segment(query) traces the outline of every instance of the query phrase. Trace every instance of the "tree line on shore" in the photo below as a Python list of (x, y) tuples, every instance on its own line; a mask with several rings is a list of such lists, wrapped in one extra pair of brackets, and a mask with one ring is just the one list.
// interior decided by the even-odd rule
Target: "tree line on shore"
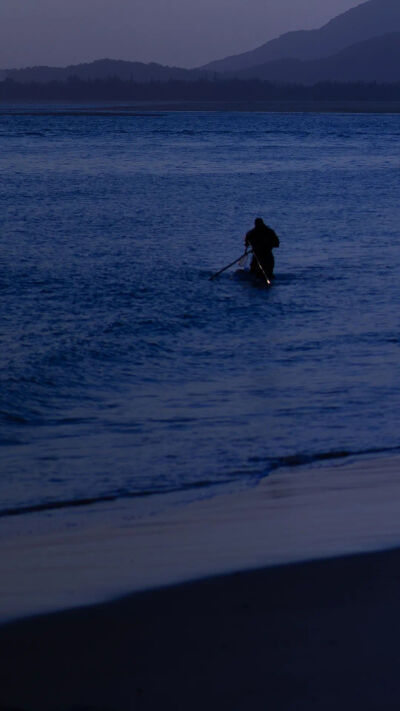
[(65, 81), (35, 82), (18, 82), (12, 79), (0, 80), (0, 101), (49, 101), (53, 100), (72, 101), (206, 101), (248, 101), (335, 101), (339, 100), (370, 101), (400, 101), (400, 82), (383, 84), (372, 82), (320, 82), (311, 86), (296, 84), (279, 84), (257, 79), (199, 79), (194, 81), (171, 80), (166, 82), (152, 81), (144, 83), (112, 77), (106, 79), (84, 80), (77, 77), (71, 77)]

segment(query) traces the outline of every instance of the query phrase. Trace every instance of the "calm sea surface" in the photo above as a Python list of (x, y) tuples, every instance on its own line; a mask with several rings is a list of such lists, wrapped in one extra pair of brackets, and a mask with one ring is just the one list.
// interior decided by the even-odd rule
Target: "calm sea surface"
[[(218, 491), (253, 483), (281, 464), (323, 460), (332, 456), (400, 449), (400, 194), (400, 115), (223, 113), (125, 113), (69, 115), (62, 111), (13, 113), (0, 109), (0, 314), (0, 514), (4, 516), (36, 509), (175, 491)], [(233, 268), (211, 283), (209, 275), (243, 253), (243, 236), (259, 215), (278, 232), (282, 245), (276, 252), (276, 279), (271, 290), (236, 277)]]

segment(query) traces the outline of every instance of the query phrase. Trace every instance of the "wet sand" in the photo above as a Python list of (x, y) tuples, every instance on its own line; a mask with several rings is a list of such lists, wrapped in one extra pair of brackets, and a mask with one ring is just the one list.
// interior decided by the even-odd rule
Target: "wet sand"
[(88, 508), (62, 515), (35, 515), (0, 520), (0, 623), (15, 618), (106, 601), (127, 594), (212, 576), (282, 564), (386, 549), (400, 545), (400, 518), (398, 514), (400, 495), (400, 457), (378, 460), (360, 460), (328, 467), (282, 470), (271, 475), (254, 488), (231, 494), (225, 494), (165, 509), (153, 515), (133, 517), (131, 502)]
[[(399, 457), (298, 472), (280, 472), (261, 483), (256, 489), (178, 507), (151, 517), (130, 521), (122, 509), (101, 517), (102, 527), (94, 516), (85, 526), (76, 525), (54, 533), (31, 522), (29, 532), (12, 531), (0, 540), (1, 611), (4, 624), (0, 628), (0, 709), (48, 710), (95, 709), (99, 711), (217, 709), (229, 711), (268, 709), (275, 711), (353, 709), (385, 711), (399, 707), (400, 572)], [(105, 604), (82, 605), (119, 596), (125, 591), (137, 592)], [(29, 617), (34, 612), (60, 611)]]
[(396, 551), (279, 567), (227, 576), (129, 597), (114, 603), (32, 619), (2, 627), (0, 634), (0, 708), (46, 710), (52, 709), (149, 710), (202, 711), (207, 708), (234, 711), (271, 709), (275, 711), (344, 710), (398, 710), (400, 697), (399, 660), (400, 608), (400, 552)]

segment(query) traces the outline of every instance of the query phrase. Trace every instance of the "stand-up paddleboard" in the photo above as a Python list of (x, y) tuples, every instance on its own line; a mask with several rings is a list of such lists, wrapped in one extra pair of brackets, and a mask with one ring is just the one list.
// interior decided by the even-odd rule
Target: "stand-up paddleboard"
[(265, 289), (271, 287), (271, 282), (268, 284), (263, 277), (258, 276), (252, 272), (248, 269), (237, 269), (234, 274), (234, 278), (239, 281), (251, 284), (259, 288)]

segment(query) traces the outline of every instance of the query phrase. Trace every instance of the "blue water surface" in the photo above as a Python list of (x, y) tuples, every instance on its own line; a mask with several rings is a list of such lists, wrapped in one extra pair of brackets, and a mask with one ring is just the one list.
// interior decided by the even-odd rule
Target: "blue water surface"
[[(23, 112), (0, 110), (0, 291), (1, 295), (0, 350), (1, 514), (114, 498), (227, 485), (240, 486), (257, 481), (278, 465), (347, 454), (397, 450), (400, 445), (400, 296), (399, 197), (400, 115), (270, 113), (83, 111), (26, 108)], [(233, 269), (210, 282), (210, 275), (243, 252), (243, 236), (259, 214), (277, 231), (282, 243), (276, 254), (276, 280), (270, 289), (238, 277)]]

